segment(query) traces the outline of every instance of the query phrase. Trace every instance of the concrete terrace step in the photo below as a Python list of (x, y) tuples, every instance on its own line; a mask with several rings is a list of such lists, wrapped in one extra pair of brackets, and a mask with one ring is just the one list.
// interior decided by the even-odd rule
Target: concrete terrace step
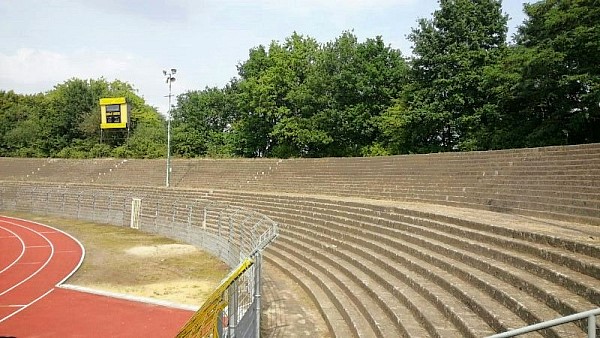
[[(388, 275), (388, 280), (385, 284), (389, 292), (397, 293), (402, 289), (401, 299), (410, 297), (413, 304), (409, 305), (409, 308), (418, 308), (421, 313), (413, 315), (417, 318), (422, 318), (430, 332), (434, 336), (446, 336), (453, 332), (450, 336), (463, 336), (467, 331), (460, 332), (458, 329), (450, 329), (453, 325), (452, 321), (444, 317), (443, 311), (445, 308), (437, 310), (442, 312), (436, 318), (436, 308), (428, 304), (437, 298), (430, 295), (432, 288), (436, 288), (435, 284), (428, 287), (422, 287), (423, 281), (419, 282), (415, 278), (400, 271), (392, 269), (393, 274)], [(358, 250), (363, 251), (363, 247), (356, 248), (347, 246), (344, 241), (336, 241), (335, 238), (340, 236), (340, 234), (326, 234), (321, 231), (313, 229), (313, 223), (299, 221), (303, 225), (296, 227), (298, 231), (302, 231), (304, 235), (298, 234), (293, 237), (298, 238), (303, 238), (307, 241), (311, 240), (328, 246), (332, 255), (340, 256), (345, 250), (347, 255), (351, 255)], [(377, 260), (373, 260), (373, 257), (367, 255), (367, 259), (363, 256), (356, 256), (355, 261), (362, 261), (364, 265), (370, 263), (371, 267), (363, 272), (367, 273), (376, 271), (378, 276), (382, 275), (386, 277), (386, 271), (392, 268), (384, 262), (388, 260), (387, 258)], [(420, 302), (418, 298), (414, 299), (415, 286), (418, 292), (424, 293)], [(464, 324), (459, 320), (457, 325), (464, 329)], [(371, 265), (377, 261), (384, 266), (378, 265)], [(444, 331), (446, 334), (439, 334), (439, 331)], [(425, 310), (430, 306), (429, 310)]]
[[(344, 188), (329, 186), (313, 190), (320, 191), (327, 191), (328, 195), (339, 197), (358, 197), (382, 200), (405, 201), (431, 203), (496, 211), (519, 213), (525, 215), (552, 218), (560, 220), (572, 220), (592, 224), (600, 224), (600, 210), (594, 206), (598, 203), (592, 200), (577, 202), (586, 206), (573, 205), (573, 200), (557, 197), (525, 197), (518, 194), (511, 195), (496, 193), (488, 195), (484, 193), (468, 193), (469, 189), (463, 188), (454, 188), (449, 191), (438, 189), (390, 189), (386, 190), (365, 188), (359, 191), (350, 191)], [(311, 188), (302, 188), (298, 189), (280, 189), (280, 191), (291, 193), (304, 193)], [(260, 189), (265, 192), (270, 189)]]
[[(375, 243), (379, 243), (379, 247), (378, 248), (377, 244), (371, 244), (374, 246), (374, 250), (379, 250), (379, 252), (382, 248), (379, 240)], [(539, 320), (540, 319), (536, 317), (529, 317), (529, 321), (535, 321), (536, 318)], [(348, 241), (348, 234), (349, 233), (345, 232), (345, 240), (343, 241)], [(488, 307), (481, 307), (484, 308), (492, 308), (497, 309), (497, 304), (496, 306)], [(360, 248), (365, 246), (365, 244), (363, 243), (359, 243)], [(415, 264), (417, 265), (412, 264), (415, 266), (423, 266), (422, 262), (421, 264)], [(496, 286), (499, 283), (497, 282), (490, 284)], [(448, 302), (448, 298), (444, 298), (444, 302)], [(431, 271), (430, 267), (425, 271)], [(469, 303), (469, 304), (473, 304), (473, 303), (472, 299)], [(544, 317), (542, 318), (552, 318), (548, 316)], [(522, 300), (523, 296), (520, 297), (517, 297), (517, 299), (521, 298)], [(438, 280), (438, 284), (444, 284), (439, 282)], [(454, 266), (455, 264), (453, 265), (447, 265), (450, 266)], [(442, 281), (446, 280), (447, 279), (442, 279)], [(490, 288), (494, 289), (494, 287), (493, 286)], [(337, 243), (341, 245), (343, 244), (341, 243)], [(440, 276), (440, 273), (436, 274)], [(420, 250), (423, 251), (422, 247)], [(513, 299), (513, 303), (516, 303), (515, 302)], [(491, 292), (497, 292), (495, 291), (491, 290), (493, 291)], [(517, 302), (516, 302), (517, 305), (519, 303)], [(556, 313), (552, 313), (550, 314), (554, 314)], [(506, 315), (502, 317), (506, 317)], [(533, 307), (536, 308), (536, 306)]]
[[(554, 257), (558, 264), (563, 264), (568, 263), (578, 267), (579, 271), (590, 273), (590, 277), (597, 278), (598, 267), (593, 265), (599, 257), (597, 252), (590, 252), (591, 256), (589, 260), (585, 264), (585, 258), (580, 256), (577, 258), (568, 258), (569, 252), (564, 249), (562, 253), (554, 254), (549, 250), (561, 250), (561, 248), (551, 248), (541, 251), (537, 251), (539, 256), (545, 258), (550, 257)], [(500, 241), (498, 245), (504, 249), (506, 245), (512, 243), (512, 239), (506, 240), (502, 240), (490, 235), (483, 235), (480, 230), (478, 235), (472, 230), (468, 233), (451, 224), (444, 224), (442, 232), (457, 232), (461, 231), (462, 236), (466, 238), (477, 235), (478, 241), (483, 241), (483, 236), (487, 236), (487, 241)], [(344, 215), (336, 217), (344, 217), (344, 222), (351, 222), (355, 220), (364, 221), (366, 216), (356, 213), (351, 213), (346, 210), (340, 212)], [(339, 212), (340, 206), (337, 205), (335, 210), (323, 208), (320, 209), (315, 207), (309, 212), (322, 214)], [(577, 245), (581, 247), (586, 247), (580, 243), (571, 242), (564, 240), (561, 245)], [(273, 206), (275, 202), (266, 200), (256, 202)], [(421, 222), (426, 221), (428, 227), (433, 227), (435, 223), (421, 218)], [(523, 242), (518, 245), (519, 249), (527, 248), (527, 243)], [(287, 210), (288, 211), (302, 214), (303, 210)], [(411, 216), (410, 221), (412, 223), (419, 220)], [(546, 241), (551, 239), (541, 237), (538, 241)], [(424, 234), (429, 237), (435, 236), (430, 232)], [(508, 233), (508, 236), (517, 236), (513, 233)], [(531, 244), (527, 250), (534, 250)], [(454, 227), (454, 230), (448, 230), (448, 227)], [(394, 215), (394, 217), (402, 217), (402, 215)], [(464, 223), (460, 220), (456, 220), (460, 223)], [(381, 217), (378, 221), (384, 220)], [(421, 228), (425, 229), (425, 227), (421, 225)], [(412, 231), (419, 228), (413, 228)], [(587, 247), (591, 249), (596, 247)], [(481, 227), (478, 223), (476, 226)], [(581, 251), (586, 249), (578, 249)], [(294, 208), (287, 206), (290, 209)], [(298, 203), (293, 205), (299, 205)]]
[[(399, 276), (403, 276), (407, 283), (420, 292), (432, 302), (436, 303), (446, 315), (450, 316), (461, 329), (460, 335), (456, 332), (450, 336), (480, 336), (484, 333), (490, 334), (492, 331), (482, 331), (482, 327), (486, 327), (486, 323), (475, 325), (469, 330), (462, 321), (466, 318), (476, 316), (471, 310), (466, 309), (461, 312), (457, 309), (464, 307), (460, 300), (453, 300), (452, 296), (441, 296), (446, 291), (440, 291), (438, 284), (439, 281), (433, 282), (429, 281), (428, 272), (430, 268), (424, 270), (420, 270), (420, 274), (425, 277), (417, 277), (413, 274), (407, 274), (393, 265), (389, 265), (390, 258), (394, 261), (403, 260), (410, 262), (403, 253), (400, 257), (390, 253), (396, 250), (392, 248), (388, 248), (388, 255), (382, 256), (378, 253), (382, 248), (380, 243), (374, 242), (368, 245), (358, 240), (355, 244), (347, 243), (349, 234), (346, 231), (343, 235), (329, 234), (329, 240), (320, 233), (318, 229), (314, 231), (312, 237), (317, 238), (319, 242), (325, 243), (332, 242), (336, 243), (334, 251), (339, 252), (341, 248), (351, 252), (358, 250), (364, 251), (368, 246), (370, 249), (369, 254), (363, 253), (363, 256), (356, 256), (355, 262), (369, 262), (369, 270), (372, 274), (374, 269), (378, 267), (373, 267), (373, 263), (378, 262), (377, 266), (381, 265), (384, 270), (375, 270), (377, 276), (386, 275), (381, 271), (393, 271), (393, 276), (389, 280), (394, 282)], [(436, 319), (431, 321), (437, 325), (437, 330), (446, 331), (441, 336), (449, 336), (449, 325), (441, 325), (445, 320)], [(425, 310), (423, 302), (419, 302), (418, 307), (423, 312), (422, 316), (430, 317), (433, 311), (429, 310)], [(412, 268), (426, 266), (426, 263), (421, 262), (409, 264)], [(335, 242), (335, 238), (340, 236), (345, 237), (344, 241)], [(410, 298), (414, 298), (414, 290), (408, 294)], [(305, 228), (310, 224), (306, 222), (303, 231), (309, 231)], [(497, 310), (498, 304), (493, 304), (492, 308)], [(474, 303), (472, 299), (469, 303), (472, 307)], [(393, 285), (399, 285), (397, 280)], [(478, 307), (485, 310), (488, 307)], [(456, 312), (461, 313), (458, 316)], [(436, 292), (431, 290), (439, 290)], [(521, 321), (521, 326), (524, 325)]]
[[(596, 257), (587, 258), (559, 248), (541, 249), (545, 247), (514, 238), (507, 239), (479, 230), (464, 229), (457, 225), (439, 221), (434, 221), (424, 218), (407, 217), (401, 214), (388, 214), (384, 219), (381, 215), (376, 218), (347, 211), (343, 211), (313, 208), (309, 213), (318, 213), (324, 218), (337, 217), (346, 224), (350, 224), (356, 221), (363, 222), (374, 222), (379, 226), (384, 226), (390, 229), (395, 228), (399, 225), (413, 233), (422, 233), (425, 237), (435, 238), (465, 247), (487, 245), (478, 249), (484, 253), (489, 252), (489, 244), (504, 249), (492, 258), (498, 259), (498, 255), (502, 255), (506, 248), (510, 248), (520, 256), (525, 253), (537, 256), (524, 259), (530, 259), (543, 266), (543, 260), (548, 260), (559, 266), (545, 269), (549, 270), (561, 270), (565, 264), (577, 272), (585, 274), (594, 279), (600, 278), (600, 268)], [(460, 240), (476, 238), (475, 242), (466, 245)], [(532, 269), (526, 263), (522, 263), (524, 269)], [(585, 280), (585, 276), (578, 276), (575, 280)], [(565, 271), (564, 274), (571, 275), (574, 271)], [(302, 211), (287, 210), (298, 214), (302, 213)], [(587, 283), (593, 285), (593, 279)], [(544, 273), (543, 278), (549, 278)], [(274, 203), (268, 203), (271, 207)]]
[[(432, 323), (438, 326), (444, 325), (444, 332), (454, 332), (453, 337), (457, 334), (457, 330), (451, 330), (445, 323), (452, 325), (449, 321), (423, 298), (413, 292), (411, 287), (401, 281), (395, 276), (382, 269), (373, 266), (367, 267), (364, 259), (355, 260), (351, 257), (351, 253), (343, 248), (331, 244), (331, 241), (324, 241), (319, 244), (314, 242), (320, 239), (319, 236), (307, 236), (289, 229), (287, 237), (297, 241), (306, 241), (316, 247), (322, 248), (342, 264), (346, 265), (357, 275), (363, 276), (361, 287), (371, 288), (373, 294), (376, 289), (379, 293), (372, 296), (381, 306), (386, 307), (386, 316), (393, 318), (397, 323), (399, 330), (410, 336), (424, 336), (429, 334), (440, 337)], [(426, 318), (422, 315), (428, 309)], [(411, 320), (413, 316), (417, 317)]]
[(318, 276), (314, 274), (304, 266), (300, 264), (292, 257), (288, 257), (285, 251), (277, 251), (270, 247), (266, 250), (265, 259), (276, 266), (283, 271), (287, 272), (289, 276), (297, 282), (310, 296), (318, 308), (330, 331), (336, 337), (357, 337), (357, 329), (348, 323), (346, 313), (341, 312), (342, 307), (329, 289), (324, 287)]
[[(517, 160), (502, 158), (480, 160), (466, 157), (460, 158), (462, 154), (452, 153), (453, 158), (444, 158), (438, 154), (429, 158), (425, 161), (421, 161), (414, 155), (395, 157), (374, 158), (300, 159), (285, 160), (276, 167), (274, 173), (285, 173), (295, 171), (307, 171), (313, 173), (339, 171), (364, 171), (375, 166), (383, 171), (390, 172), (413, 172), (417, 170), (423, 170), (427, 172), (437, 172), (461, 170), (494, 172), (496, 170), (542, 170), (550, 169), (559, 171), (596, 168), (600, 161), (596, 155), (578, 158), (570, 154), (565, 154), (561, 157), (547, 158), (537, 161)], [(438, 162), (444, 163), (444, 166), (439, 166)]]
[[(332, 282), (339, 288), (337, 292), (334, 292), (345, 308), (356, 308), (356, 312), (352, 317), (358, 322), (363, 320), (363, 325), (356, 325), (364, 327), (364, 331), (359, 333), (360, 336), (367, 336), (380, 337), (384, 335), (395, 336), (399, 334), (394, 323), (389, 321), (385, 315), (377, 302), (367, 295), (367, 291), (357, 285), (353, 275), (348, 269), (338, 262), (336, 262), (319, 246), (311, 246), (296, 238), (284, 236), (279, 240), (287, 247), (286, 250), (306, 262), (310, 262), (310, 267), (318, 270), (329, 278), (329, 282), (325, 284), (325, 287), (331, 287)], [(343, 295), (340, 295), (340, 289)]]
[[(521, 237), (529, 231), (532, 241), (550, 242), (552, 238), (562, 238), (556, 236), (556, 230), (560, 229), (562, 235), (582, 233), (582, 236), (570, 236), (572, 243), (582, 247), (593, 247), (598, 242), (586, 240), (587, 235), (600, 237), (600, 229), (594, 226), (541, 219), (537, 219), (516, 215), (502, 214), (494, 212), (484, 212), (476, 210), (444, 206), (432, 204), (386, 201), (374, 199), (344, 198), (321, 195), (290, 194), (280, 193), (268, 193), (216, 190), (208, 193), (211, 198), (223, 199), (232, 198), (241, 201), (258, 201), (269, 204), (276, 203), (288, 206), (298, 206), (304, 208), (321, 208), (333, 212), (339, 210), (345, 213), (352, 213), (354, 217), (360, 217), (365, 213), (379, 214), (389, 212), (410, 216), (444, 221), (448, 223), (456, 223), (463, 227), (477, 229), (481, 229), (511, 237), (517, 236)], [(524, 230), (520, 224), (528, 224), (528, 228)], [(594, 255), (599, 255), (595, 251)]]

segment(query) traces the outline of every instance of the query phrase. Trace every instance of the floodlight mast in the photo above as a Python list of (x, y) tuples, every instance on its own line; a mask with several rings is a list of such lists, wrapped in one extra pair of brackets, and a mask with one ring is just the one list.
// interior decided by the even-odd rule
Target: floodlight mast
[(171, 68), (170, 73), (163, 69), (163, 75), (166, 76), (166, 82), (169, 86), (168, 104), (167, 121), (167, 156), (166, 179), (166, 187), (170, 187), (171, 173), (171, 96), (172, 98), (171, 84), (177, 79), (173, 76), (176, 72), (176, 68)]

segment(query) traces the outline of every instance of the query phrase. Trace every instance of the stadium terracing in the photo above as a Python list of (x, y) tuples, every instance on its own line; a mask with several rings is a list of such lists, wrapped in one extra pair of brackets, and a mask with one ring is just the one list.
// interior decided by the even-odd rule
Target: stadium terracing
[[(130, 198), (149, 196), (160, 198), (164, 206), (153, 206), (157, 216), (178, 206), (181, 217), (199, 201), (244, 208), (268, 217), (279, 225), (279, 237), (265, 248), (266, 278), (285, 278), (290, 282), (264, 288), (262, 330), (272, 336), (284, 336), (313, 329), (323, 322), (327, 335), (339, 337), (361, 336), (368, 337), (481, 337), (600, 307), (600, 144), (492, 151), (357, 158), (280, 159), (173, 159), (170, 188), (165, 187), (165, 160), (103, 159), (34, 159), (0, 158), (0, 210), (31, 209), (28, 194), (49, 198), (55, 192), (76, 192), (98, 219), (129, 226)], [(319, 317), (318, 322), (292, 320), (284, 314), (295, 306), (291, 299), (281, 300), (282, 286), (295, 284), (300, 285)], [(545, 337), (579, 337), (589, 329), (586, 319), (539, 331)], [(46, 213), (56, 210), (74, 217), (83, 210), (65, 210), (57, 203), (37, 207), (37, 212)], [(117, 205), (117, 198), (128, 206), (116, 215), (106, 205)], [(162, 234), (182, 238), (180, 230), (173, 228)], [(185, 221), (199, 226), (205, 220), (189, 217)]]

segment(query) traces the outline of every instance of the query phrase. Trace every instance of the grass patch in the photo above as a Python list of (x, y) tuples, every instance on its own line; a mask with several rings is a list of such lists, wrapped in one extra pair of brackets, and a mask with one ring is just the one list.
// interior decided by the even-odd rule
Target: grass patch
[[(229, 267), (215, 257), (201, 250), (185, 246), (182, 242), (128, 228), (79, 220), (68, 219), (52, 216), (43, 216), (21, 213), (2, 213), (6, 215), (36, 221), (60, 229), (73, 236), (82, 243), (86, 251), (86, 255), (81, 267), (66, 283), (108, 291), (166, 300), (182, 304), (201, 305), (209, 294), (214, 290), (229, 271)], [(136, 254), (138, 248), (144, 248), (153, 253), (148, 255)]]

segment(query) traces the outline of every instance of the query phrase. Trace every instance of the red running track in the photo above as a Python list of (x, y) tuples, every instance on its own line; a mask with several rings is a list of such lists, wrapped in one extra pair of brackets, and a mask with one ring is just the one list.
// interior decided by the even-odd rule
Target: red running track
[(84, 250), (81, 244), (71, 236), (59, 230), (37, 223), (8, 217), (0, 216), (0, 337), (174, 337), (187, 320), (192, 316), (193, 312), (169, 307), (108, 297), (61, 288), (58, 286), (79, 268), (84, 256)]

